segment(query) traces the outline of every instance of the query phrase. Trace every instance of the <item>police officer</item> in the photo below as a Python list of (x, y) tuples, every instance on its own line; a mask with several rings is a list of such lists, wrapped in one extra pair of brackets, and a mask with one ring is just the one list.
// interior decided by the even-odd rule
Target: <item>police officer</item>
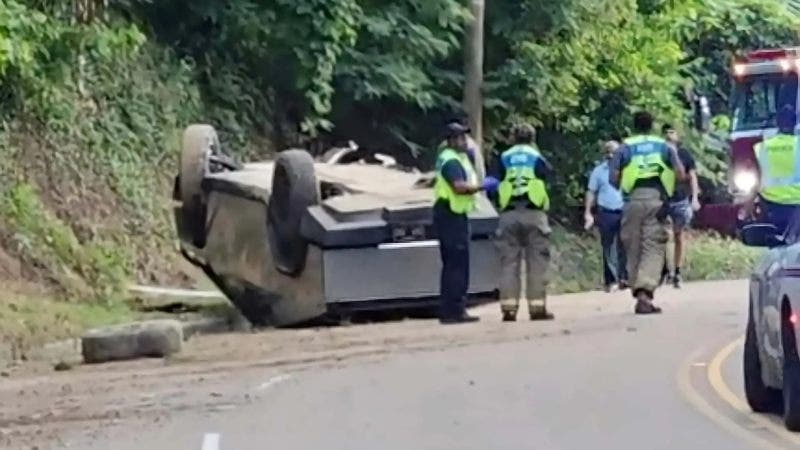
[(444, 324), (464, 323), (478, 321), (477, 317), (468, 315), (466, 311), (466, 300), (469, 283), (469, 254), (470, 236), (468, 213), (475, 209), (476, 200), (475, 195), (482, 190), (494, 190), (497, 186), (497, 180), (489, 176), (482, 184), (478, 184), (477, 175), (470, 157), (467, 137), (469, 128), (457, 122), (452, 122), (446, 126), (446, 144), (439, 153), (436, 164), (436, 178), (434, 187), (435, 199), (433, 210), (434, 227), (438, 236), (442, 265), (440, 283), (440, 322)]
[[(777, 116), (778, 134), (756, 145), (755, 149), (760, 176), (761, 186), (758, 195), (768, 221), (775, 225), (780, 235), (785, 232), (793, 218), (800, 208), (800, 155), (798, 155), (798, 139), (794, 132), (796, 121), (796, 114), (792, 105), (786, 105), (779, 111)], [(752, 212), (755, 195), (748, 200), (748, 210)]]
[(636, 300), (635, 310), (637, 314), (661, 313), (661, 309), (653, 304), (654, 292), (658, 285), (666, 251), (667, 233), (665, 224), (667, 201), (674, 193), (676, 178), (684, 179), (684, 169), (674, 145), (667, 143), (663, 138), (652, 135), (653, 119), (648, 112), (636, 112), (633, 121), (634, 136), (625, 139), (623, 145), (612, 160), (610, 175), (612, 184), (621, 188), (625, 199), (621, 227), (621, 236), (628, 263), (628, 273), (633, 295)]
[(500, 215), (497, 243), (501, 258), (500, 302), (503, 321), (515, 321), (521, 295), (521, 264), (524, 258), (526, 269), (526, 295), (530, 320), (551, 320), (553, 316), (546, 308), (547, 273), (550, 261), (549, 244), (550, 227), (548, 221), (549, 197), (546, 184), (552, 173), (552, 169), (535, 144), (535, 130), (530, 124), (520, 124), (511, 129), (514, 145), (500, 155), (494, 166), (493, 174), (501, 181), (495, 199)]

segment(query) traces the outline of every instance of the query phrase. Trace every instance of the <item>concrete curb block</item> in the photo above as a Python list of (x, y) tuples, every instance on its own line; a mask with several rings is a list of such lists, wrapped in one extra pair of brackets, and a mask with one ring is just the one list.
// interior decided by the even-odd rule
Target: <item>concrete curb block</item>
[(82, 351), (84, 363), (99, 363), (126, 360), (144, 357), (164, 357), (172, 355), (181, 351), (183, 340), (183, 326), (181, 322), (171, 319), (161, 319), (94, 329), (87, 332), (82, 338)]
[(225, 318), (208, 318), (206, 319), (201, 319), (185, 322), (182, 323), (184, 340), (187, 340), (193, 336), (205, 334), (218, 334), (233, 331), (233, 326), (230, 320)]
[(25, 358), (29, 361), (47, 362), (52, 364), (61, 363), (66, 363), (72, 365), (83, 363), (82, 348), (82, 342), (80, 338), (75, 338), (49, 343), (39, 347), (32, 348), (25, 353)]
[[(0, 368), (8, 368), (23, 360), (53, 364), (64, 363), (71, 365), (78, 365), (84, 362), (82, 338), (74, 338), (49, 343), (28, 349), (21, 355), (15, 350), (11, 344), (0, 343)], [(237, 324), (235, 318), (210, 317), (206, 318), (184, 321), (177, 321), (180, 325), (183, 341), (195, 336), (207, 334), (216, 334), (242, 330), (246, 328), (241, 324)], [(117, 327), (129, 327), (135, 323), (117, 325)]]

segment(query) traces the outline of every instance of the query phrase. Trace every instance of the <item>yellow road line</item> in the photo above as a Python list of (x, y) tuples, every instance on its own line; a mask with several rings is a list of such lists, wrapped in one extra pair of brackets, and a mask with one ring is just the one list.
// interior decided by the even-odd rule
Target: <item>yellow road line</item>
[(748, 415), (750, 419), (779, 437), (793, 444), (800, 444), (800, 436), (788, 431), (782, 425), (775, 422), (764, 415), (752, 413), (749, 406), (745, 400), (735, 394), (725, 381), (722, 374), (722, 367), (726, 360), (732, 355), (736, 348), (742, 345), (744, 340), (743, 338), (739, 338), (722, 348), (712, 359), (707, 368), (707, 378), (712, 388), (719, 397), (725, 402), (738, 411)]
[(768, 441), (762, 437), (740, 426), (730, 418), (721, 413), (711, 406), (708, 402), (693, 386), (691, 380), (692, 365), (696, 362), (701, 352), (697, 351), (696, 353), (688, 358), (686, 362), (682, 364), (677, 376), (677, 385), (680, 392), (685, 399), (696, 409), (717, 425), (742, 441), (747, 443), (754, 448), (761, 449), (780, 449), (773, 443)]

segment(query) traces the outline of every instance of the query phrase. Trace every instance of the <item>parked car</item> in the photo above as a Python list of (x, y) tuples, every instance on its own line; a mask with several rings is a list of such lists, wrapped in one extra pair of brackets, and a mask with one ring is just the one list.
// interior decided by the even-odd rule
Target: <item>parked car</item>
[(749, 293), (749, 311), (744, 348), (744, 377), (746, 398), (753, 411), (760, 413), (770, 412), (783, 414), (786, 427), (793, 431), (800, 431), (800, 361), (797, 335), (800, 310), (800, 233), (795, 232), (792, 226), (785, 235), (779, 235), (772, 224), (756, 223), (744, 226), (741, 231), (742, 240), (747, 245), (768, 248), (767, 252), (751, 275)]

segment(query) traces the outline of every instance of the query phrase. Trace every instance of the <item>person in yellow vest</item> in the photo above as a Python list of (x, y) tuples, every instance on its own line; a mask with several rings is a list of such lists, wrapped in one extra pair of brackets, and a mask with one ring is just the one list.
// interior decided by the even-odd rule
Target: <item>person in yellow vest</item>
[(495, 201), (500, 214), (497, 244), (501, 259), (500, 302), (503, 321), (515, 321), (522, 293), (522, 261), (525, 260), (525, 295), (531, 320), (550, 320), (555, 317), (546, 309), (546, 290), (550, 260), (549, 237), (551, 231), (548, 221), (549, 198), (545, 182), (552, 176), (552, 169), (535, 144), (535, 129), (531, 125), (522, 124), (514, 127), (512, 133), (514, 145), (500, 155), (495, 164), (493, 174), (500, 182)]
[(481, 191), (494, 191), (499, 181), (489, 176), (480, 185), (470, 156), (467, 137), (470, 129), (459, 122), (451, 122), (446, 129), (446, 144), (439, 153), (436, 164), (436, 177), (434, 187), (435, 198), (433, 209), (433, 217), (434, 227), (438, 237), (442, 265), (440, 283), (440, 322), (444, 324), (452, 324), (478, 321), (477, 317), (468, 315), (466, 311), (466, 300), (469, 283), (469, 258), (470, 234), (468, 214), (475, 209), (476, 201), (475, 195)]
[(778, 112), (777, 116), (778, 134), (756, 145), (755, 150), (758, 168), (760, 175), (760, 189), (748, 198), (746, 209), (752, 211), (756, 196), (760, 197), (760, 202), (765, 213), (767, 221), (775, 225), (779, 234), (783, 234), (800, 211), (800, 155), (798, 155), (798, 138), (794, 133), (797, 118), (794, 109), (791, 105), (787, 105)]
[(621, 238), (628, 262), (629, 281), (635, 301), (635, 314), (652, 314), (661, 312), (661, 308), (653, 304), (654, 294), (659, 284), (668, 240), (666, 225), (668, 199), (674, 194), (676, 179), (684, 179), (685, 172), (675, 147), (660, 137), (653, 135), (653, 117), (648, 113), (643, 111), (635, 113), (633, 121), (634, 136), (624, 140), (622, 146), (611, 160), (610, 181), (622, 191), (625, 202), (621, 225)]

